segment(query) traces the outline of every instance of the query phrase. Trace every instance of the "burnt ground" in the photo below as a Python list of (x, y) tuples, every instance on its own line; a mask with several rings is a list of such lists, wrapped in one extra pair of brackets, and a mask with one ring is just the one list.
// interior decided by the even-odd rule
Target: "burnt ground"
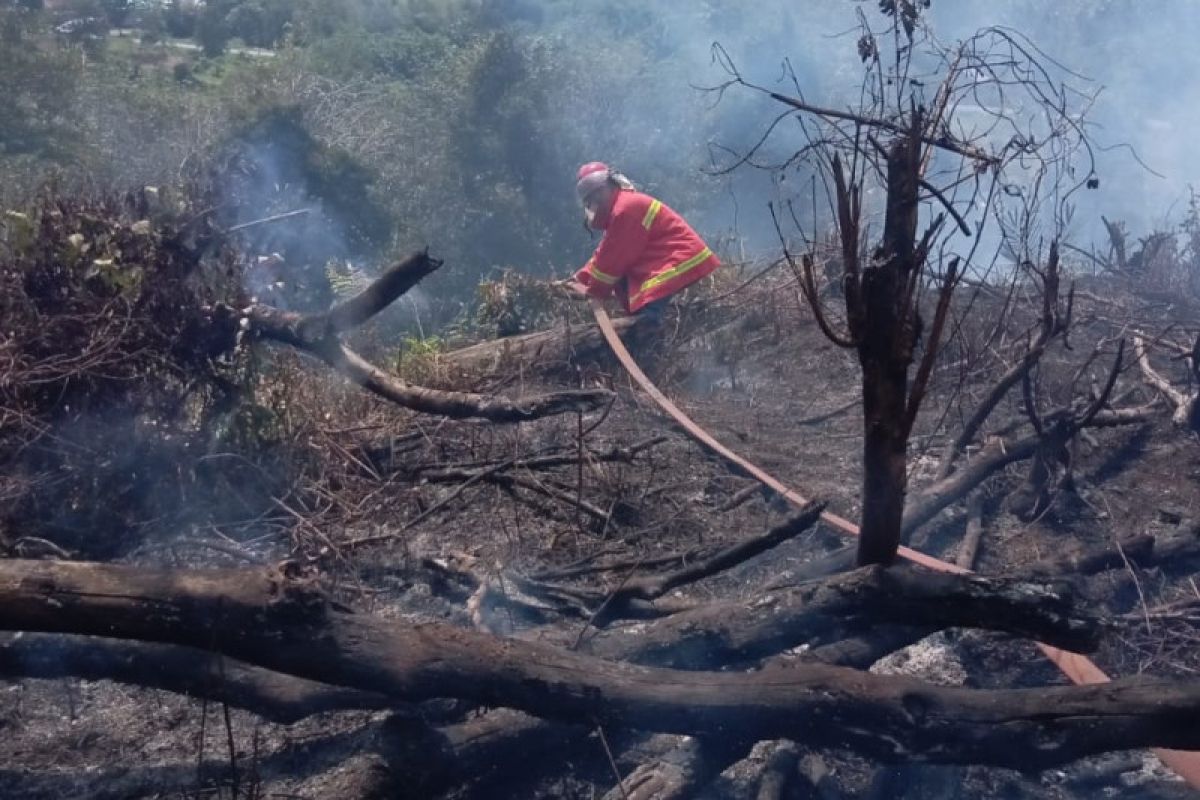
[[(296, 438), (330, 458), (324, 469), (309, 474), (311, 503), (234, 529), (183, 531), (177, 540), (147, 542), (123, 558), (136, 563), (231, 566), (243, 563), (205, 544), (224, 543), (264, 563), (315, 551), (322, 557), (334, 594), (365, 612), (412, 619), (435, 618), (471, 626), (464, 591), (449, 591), (427, 570), (427, 562), (462, 565), (502, 583), (503, 576), (582, 568), (570, 581), (611, 588), (634, 566), (673, 554), (699, 555), (784, 520), (788, 510), (759, 491), (731, 510), (729, 500), (752, 484), (681, 436), (610, 364), (588, 364), (581, 380), (605, 382), (619, 391), (611, 412), (504, 427), (415, 417), (379, 406), (310, 364), (281, 356), (280, 379), (294, 408), (308, 410)], [(289, 726), (171, 694), (99, 681), (27, 680), (0, 686), (0, 796), (18, 798), (232, 797), (230, 741), (235, 749), (239, 797), (355, 797), (356, 776), (376, 764), (371, 745), (383, 712), (325, 713)], [(829, 344), (787, 301), (774, 302), (767, 322), (736, 334), (736, 349), (718, 332), (681, 342), (660, 364), (659, 376), (680, 405), (715, 436), (808, 496), (853, 519), (857, 515), (859, 420), (854, 356)], [(1075, 547), (1104, 545), (1127, 535), (1197, 526), (1200, 443), (1172, 426), (1166, 411), (1152, 424), (1094, 431), (1075, 448), (1075, 492), (1062, 492), (1045, 515), (1025, 523), (1004, 511), (1003, 497), (1023, 479), (1028, 464), (1017, 464), (985, 484), (985, 533), (976, 569), (986, 574), (1021, 574), (1023, 567)], [(1036, 775), (981, 767), (906, 766), (881, 770), (846, 753), (821, 753), (844, 796), (865, 798), (1048, 797), (1177, 798), (1193, 795), (1147, 753), (1116, 754)], [(996, 634), (953, 630), (920, 643), (874, 667), (980, 688), (1056, 685), (1066, 680), (1027, 643)], [(582, 425), (585, 447), (597, 453), (666, 433), (667, 439), (630, 462), (558, 467), (525, 476), (582, 497), (612, 516), (604, 524), (560, 498), (486, 481), (430, 482), (421, 471), (453, 464), (483, 464), (531, 454), (578, 452)], [(615, 784), (600, 744), (593, 738), (584, 751), (530, 758), (517, 774), (494, 780), (464, 776), (448, 797), (600, 797)], [(1109, 641), (1095, 659), (1110, 675), (1145, 673), (1195, 677), (1200, 653), (1186, 632), (1148, 624), (1145, 630)], [(835, 533), (818, 528), (725, 574), (681, 590), (685, 597), (751, 597), (765, 582), (843, 544)], [(1130, 568), (1101, 573), (1084, 584), (1097, 606), (1122, 615), (1200, 594), (1188, 571)], [(979, 391), (991, 373), (973, 374), (964, 387), (950, 369), (929, 401), (914, 443), (913, 486), (930, 479), (929, 465), (945, 438), (940, 410)], [(765, 757), (759, 748), (706, 789), (706, 798), (754, 798)], [(930, 553), (952, 559), (966, 521), (961, 503), (918, 532), (915, 541)], [(511, 395), (568, 382), (565, 377), (533, 378), (523, 370), (491, 381)], [(1053, 374), (1068, 372), (1079, 353), (1055, 350), (1043, 372), (1049, 398)], [(649, 744), (617, 751), (617, 767), (626, 775), (652, 750)], [(1021, 415), (1019, 390), (996, 410), (989, 430)], [(346, 541), (385, 534), (393, 538), (369, 548), (342, 550)], [(1077, 350), (1100, 330), (1095, 322), (1075, 336)], [(1120, 389), (1140, 386), (1136, 371), (1125, 372)], [(501, 613), (486, 622), (502, 631), (513, 622)]]

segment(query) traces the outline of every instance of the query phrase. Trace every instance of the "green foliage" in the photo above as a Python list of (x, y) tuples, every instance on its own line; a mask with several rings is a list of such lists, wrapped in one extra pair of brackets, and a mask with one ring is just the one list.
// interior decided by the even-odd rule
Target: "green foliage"
[(513, 35), (501, 32), (484, 39), (467, 78), (468, 91), (457, 124), (455, 161), (461, 165), (466, 209), (466, 258), (479, 265), (518, 264), (543, 272), (553, 264), (554, 256), (580, 237), (573, 218), (561, 215), (565, 193), (557, 190), (569, 181), (575, 165), (552, 134), (538, 123), (551, 116), (551, 85), (555, 80), (553, 59), (548, 48), (523, 46)]
[(130, 20), (130, 16), (135, 7), (134, 0), (100, 0), (100, 7), (103, 11), (105, 16), (112, 27), (121, 28), (125, 27)]
[(366, 76), (379, 76), (406, 81), (428, 80), (431, 74), (446, 67), (457, 45), (450, 37), (442, 33), (427, 33), (415, 28), (404, 29), (391, 34), (383, 34), (373, 31), (338, 28), (326, 36), (308, 43), (305, 61), (308, 67), (328, 76), (344, 79), (362, 78)]
[(214, 58), (222, 54), (233, 35), (227, 20), (232, 4), (227, 0), (213, 0), (204, 4), (197, 17), (195, 24), (195, 36), (205, 56)]
[(497, 279), (481, 281), (477, 286), (475, 304), (469, 327), (488, 337), (505, 337), (548, 328), (561, 320), (578, 321), (586, 306), (556, 290), (547, 281), (531, 277), (513, 269), (504, 269)]
[[(76, 63), (75, 73), (54, 67), (54, 60), (79, 56), (50, 48), (24, 48), (21, 85), (45, 115), (6, 114), (0, 121), (0, 140), (45, 165), (62, 164), (105, 185), (173, 181), (181, 166), (195, 174), (215, 162), (231, 175), (255, 160), (243, 158), (231, 170), (228, 155), (247, 148), (272, 152), (278, 175), (258, 171), (260, 182), (278, 189), (249, 199), (235, 195), (255, 180), (230, 180), (220, 221), (229, 224), (301, 206), (318, 205), (325, 227), (284, 226), (256, 232), (241, 242), (254, 255), (278, 251), (287, 237), (289, 268), (301, 250), (314, 287), (321, 288), (320, 272), (328, 258), (378, 258), (387, 253), (429, 245), (454, 266), (433, 277), (431, 292), (454, 301), (432, 314), (435, 322), (459, 315), (482, 274), (502, 263), (542, 276), (578, 267), (589, 249), (570, 187), (577, 163), (595, 158), (610, 159), (686, 213), (691, 198), (703, 196), (692, 170), (679, 170), (682, 129), (700, 152), (704, 130), (663, 116), (662, 108), (636, 105), (647, 76), (666, 81), (675, 46), (643, 4), (622, 0), (610, 9), (587, 3), (576, 12), (567, 4), (546, 0), (486, 3), (475, 0), (215, 0), (203, 4), (174, 0), (157, 12), (145, 9), (147, 43), (159, 35), (197, 36), (209, 57), (197, 59), (184, 50), (120, 40), (104, 62)], [(257, 58), (228, 51), (234, 38), (252, 45), (279, 47), (276, 58)], [(15, 163), (0, 153), (0, 168), (14, 174)], [(685, 88), (689, 77), (676, 72), (668, 79)]]
[(425, 385), (433, 384), (440, 381), (440, 357), (447, 349), (445, 340), (437, 336), (410, 336), (402, 338), (395, 360), (395, 372), (409, 382)]
[(173, 37), (180, 38), (189, 38), (195, 34), (199, 12), (196, 4), (182, 0), (171, 0), (166, 4), (163, 14), (163, 22), (167, 33)]
[(250, 0), (252, 1), (239, 3), (229, 11), (225, 18), (225, 23), (229, 32), (250, 46), (263, 47), (271, 47), (281, 42), (290, 29), (293, 12), (293, 3), (289, 0)]

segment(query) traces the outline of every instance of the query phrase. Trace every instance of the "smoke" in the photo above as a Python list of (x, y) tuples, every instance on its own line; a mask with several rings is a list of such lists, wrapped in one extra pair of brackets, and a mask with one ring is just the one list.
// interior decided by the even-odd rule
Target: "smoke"
[[(327, 5), (296, 47), (262, 63), (204, 67), (223, 79), (217, 85), (171, 82), (150, 66), (116, 83), (97, 67), (88, 67), (67, 105), (88, 147), (88, 174), (121, 177), (121, 185), (160, 184), (228, 142), (251, 108), (297, 105), (296, 129), (311, 131), (314, 143), (281, 123), (242, 133), (244, 174), (231, 181), (229, 192), (244, 192), (228, 225), (299, 207), (314, 209), (304, 220), (257, 229), (244, 238), (252, 258), (279, 253), (288, 264), (339, 259), (370, 265), (389, 246), (431, 246), (452, 265), (429, 282), (436, 294), (466, 297), (477, 278), (496, 265), (560, 273), (583, 262), (594, 243), (580, 232), (572, 187), (573, 165), (597, 159), (612, 163), (686, 216), (725, 256), (764, 256), (779, 249), (767, 202), (792, 200), (805, 227), (816, 207), (827, 218), (822, 191), (803, 164), (780, 175), (748, 165), (722, 172), (758, 143), (783, 108), (765, 96), (735, 87), (723, 94), (707, 91), (729, 77), (714, 61), (712, 45), (719, 42), (747, 80), (833, 108), (858, 106), (862, 67), (857, 51), (858, 14), (880, 29), (885, 24), (875, 2), (766, 0), (751, 7), (736, 0), (577, 0), (408, 0), (392, 3), (346, 1)], [(1123, 219), (1138, 236), (1183, 212), (1194, 167), (1190, 135), (1200, 122), (1196, 94), (1200, 8), (1183, 0), (1149, 6), (1128, 0), (933, 0), (925, 15), (936, 38), (948, 46), (989, 25), (1025, 31), (1046, 56), (1081, 75), (1071, 81), (1084, 90), (1103, 89), (1088, 116), (1100, 188), (1075, 195), (1073, 239), (1079, 246), (1104, 237), (1098, 218)], [(763, 143), (756, 164), (782, 163), (805, 141), (795, 120), (784, 120)], [(958, 121), (969, 126), (979, 112), (960, 107)], [(511, 47), (494, 40), (498, 27), (514, 37)], [(347, 34), (321, 39), (323, 24)], [(340, 147), (361, 166), (334, 155)]]
[(1050, 58), (1081, 76), (1070, 81), (1084, 90), (1100, 90), (1097, 102), (1087, 115), (1100, 185), (1098, 190), (1076, 196), (1075, 232), (1085, 243), (1100, 234), (1100, 215), (1127, 221), (1131, 230), (1147, 233), (1183, 211), (1197, 164), (1189, 135), (1200, 123), (1200, 110), (1192, 100), (1200, 87), (1200, 52), (1193, 46), (1200, 29), (1200, 7), (1182, 0), (1151, 6), (1130, 0), (1101, 0), (1097, 2), (1042, 3), (1031, 0), (933, 2), (931, 21), (942, 40), (960, 39), (983, 24), (1003, 26), (1024, 32)]
[[(718, 41), (748, 80), (832, 108), (856, 106), (862, 71), (856, 47), (858, 10), (877, 28), (884, 22), (872, 3), (838, 2), (800, 3), (771, 0), (752, 7), (732, 2), (669, 3), (663, 0), (629, 4), (584, 0), (571, 4), (572, 21), (553, 17), (549, 3), (542, 26), (564, 25), (570, 45), (581, 48), (599, 41), (594, 83), (564, 85), (555, 107), (564, 111), (564, 128), (575, 131), (580, 162), (596, 158), (614, 161), (636, 181), (686, 214), (710, 239), (734, 231), (755, 251), (770, 251), (777, 245), (766, 207), (768, 200), (792, 198), (805, 211), (813, 206), (806, 172), (794, 172), (782, 185), (749, 165), (723, 177), (710, 174), (758, 141), (781, 108), (764, 96), (733, 89), (721, 98), (693, 87), (717, 85), (727, 77), (713, 62), (711, 44)], [(1200, 51), (1194, 45), (1200, 30), (1200, 8), (1183, 0), (1152, 7), (1129, 0), (1048, 3), (1024, 0), (933, 0), (926, 17), (937, 40), (950, 45), (992, 25), (1025, 33), (1047, 63), (1078, 73), (1067, 81), (1086, 93), (1100, 92), (1086, 118), (1100, 187), (1072, 196), (1073, 224), (1068, 232), (1082, 245), (1103, 237), (1099, 216), (1126, 220), (1134, 233), (1162, 227), (1183, 211), (1196, 163), (1190, 135), (1200, 123), (1200, 105), (1193, 102), (1200, 79)], [(800, 131), (789, 120), (766, 141), (759, 162), (782, 162), (804, 141)], [(798, 82), (781, 81), (785, 58)], [(960, 123), (971, 125), (971, 109), (960, 109)], [(1020, 108), (1021, 115), (1037, 114), (1037, 109)], [(1089, 165), (1079, 163), (1081, 180)]]
[[(321, 144), (309, 133), (298, 110), (284, 108), (268, 111), (232, 142), (222, 179), (223, 222), (227, 228), (245, 228), (238, 234), (247, 257), (247, 290), (261, 299), (279, 307), (302, 310), (324, 308), (333, 299), (335, 279), (345, 276), (352, 284), (357, 274), (353, 263), (371, 259), (387, 242), (392, 228), (386, 212), (369, 194), (374, 175), (354, 160)], [(303, 210), (305, 214), (261, 224), (253, 224), (268, 217)]]

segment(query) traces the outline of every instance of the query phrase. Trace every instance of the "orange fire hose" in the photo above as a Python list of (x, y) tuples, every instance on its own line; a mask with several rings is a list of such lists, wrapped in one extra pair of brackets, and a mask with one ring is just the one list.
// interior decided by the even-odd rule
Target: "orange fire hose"
[[(757, 466), (725, 447), (675, 405), (642, 371), (617, 334), (607, 313), (599, 301), (590, 299), (595, 318), (605, 339), (625, 370), (646, 393), (695, 440), (730, 461), (798, 507), (804, 507), (809, 501)], [(1094, 684), (1107, 682), (1111, 679), (1087, 657), (1041, 643), (1036, 643), (1042, 652), (1075, 684)], [(1200, 789), (1200, 752), (1184, 751), (1154, 748), (1153, 752), (1169, 767), (1194, 788)], [(902, 546), (898, 550), (901, 557), (928, 568), (944, 572), (967, 573), (972, 571)], [(858, 536), (859, 527), (843, 517), (824, 511), (821, 516), (825, 522), (846, 535)]]

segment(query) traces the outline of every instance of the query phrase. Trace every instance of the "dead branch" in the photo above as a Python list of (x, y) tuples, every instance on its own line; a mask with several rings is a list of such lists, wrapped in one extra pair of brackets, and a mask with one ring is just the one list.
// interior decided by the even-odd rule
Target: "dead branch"
[(1128, 274), (1127, 237), (1124, 224), (1119, 221), (1113, 223), (1103, 216), (1100, 216), (1109, 236), (1111, 247), (1111, 251), (1114, 255), (1116, 270), (1122, 275)]
[(903, 569), (863, 568), (825, 580), (764, 593), (751, 600), (720, 601), (639, 625), (633, 632), (615, 628), (601, 632), (586, 643), (585, 650), (599, 656), (684, 669), (700, 669), (715, 665), (746, 664), (807, 643), (844, 639), (889, 622), (907, 626), (966, 627), (986, 626), (1083, 652), (1093, 650), (1105, 627), (1101, 621), (1079, 611), (1068, 587)]
[(262, 225), (283, 221), (305, 215), (310, 214), (310, 209), (304, 208), (282, 213), (235, 225), (227, 229), (225, 233), (233, 233)]
[[(471, 479), (488, 470), (501, 469), (513, 469), (538, 470), (578, 464), (582, 458), (577, 454), (558, 454), (519, 459), (513, 459), (503, 462), (494, 462), (429, 466), (419, 465), (412, 469), (415, 476), (422, 480), (433, 483), (454, 482)], [(585, 451), (582, 460), (587, 463), (617, 462), (630, 463), (640, 454), (669, 440), (666, 435), (657, 435), (629, 446), (616, 446), (604, 451)]]
[(769, 491), (756, 481), (739, 490), (719, 508), (720, 512), (725, 513), (735, 509), (757, 495), (762, 495), (765, 491)]
[(947, 477), (933, 482), (910, 495), (905, 511), (903, 529), (908, 534), (925, 524), (944, 509), (963, 498), (989, 478), (1010, 464), (1030, 458), (1037, 450), (1039, 439), (1035, 434), (1012, 442), (1004, 442), (998, 439), (980, 453), (968, 464)]
[[(1153, 417), (1152, 407), (1124, 409), (1102, 409), (1110, 397), (1123, 362), (1124, 346), (1122, 342), (1103, 389), (1086, 408), (1071, 407), (1058, 409), (1046, 415), (1039, 415), (1033, 406), (1032, 389), (1027, 388), (1027, 404), (1031, 422), (1036, 429), (1033, 435), (1008, 443), (998, 438), (968, 465), (944, 478), (938, 479), (913, 494), (905, 510), (903, 529), (907, 534), (929, 521), (942, 510), (966, 496), (991, 476), (1010, 464), (1030, 458), (1039, 459), (1038, 475), (1030, 475), (1036, 497), (1024, 497), (1014, 500), (1014, 511), (1034, 509), (1044, 501), (1042, 484), (1047, 478), (1046, 472), (1063, 459), (1063, 451), (1072, 438), (1085, 428), (1140, 424), (1150, 421)], [(1022, 376), (1028, 387), (1027, 372)]]
[[(911, 132), (909, 127), (889, 120), (871, 118), (860, 114), (819, 107), (789, 96), (749, 84), (739, 78), (738, 82), (750, 88), (763, 92), (775, 100), (797, 110), (807, 112), (819, 117), (853, 122), (864, 127), (881, 129), (896, 134), (907, 135)], [(1001, 160), (969, 144), (955, 141), (946, 136), (933, 136), (922, 133), (919, 140), (924, 143), (986, 164), (997, 164)]]
[(1042, 281), (1042, 312), (1037, 335), (1014, 364), (1001, 375), (978, 405), (954, 440), (947, 445), (942, 455), (936, 480), (945, 480), (952, 472), (957, 459), (978, 434), (984, 424), (1001, 401), (1016, 384), (1024, 379), (1039, 362), (1054, 339), (1066, 336), (1073, 320), (1074, 300), (1074, 288), (1070, 288), (1064, 310), (1060, 300), (1060, 253), (1057, 241), (1052, 241), (1045, 267), (1038, 272)]
[(763, 670), (797, 661), (808, 663), (825, 663), (862, 669), (866, 669), (886, 656), (915, 643), (937, 631), (933, 627), (901, 624), (882, 624), (874, 627), (868, 632), (815, 647), (793, 656), (789, 654), (773, 657), (763, 662)]
[[(626, 788), (631, 790), (631, 797), (639, 797), (643, 788), (657, 792), (644, 795), (653, 800), (668, 798), (691, 798), (717, 775), (746, 753), (749, 745), (722, 737), (700, 739), (687, 737), (675, 748), (661, 757), (641, 765), (627, 779)], [(869, 634), (807, 650), (797, 655), (785, 654), (765, 660), (761, 666), (762, 671), (785, 669), (798, 662), (848, 666), (865, 669), (884, 656), (923, 638), (933, 631), (907, 626), (881, 625), (873, 628)], [(611, 791), (605, 798), (616, 798)], [(819, 782), (810, 776), (814, 787)]]
[(1174, 532), (1156, 535), (1144, 534), (1133, 535), (1114, 542), (1091, 547), (1066, 547), (1065, 551), (1031, 565), (1026, 571), (1033, 576), (1091, 575), (1112, 569), (1127, 569), (1130, 564), (1143, 568), (1157, 567), (1165, 572), (1176, 574), (1191, 572), (1200, 558), (1200, 536), (1194, 526)]
[(1034, 429), (1038, 442), (1026, 480), (1006, 498), (1005, 503), (1009, 510), (1023, 520), (1028, 521), (1035, 519), (1045, 512), (1061, 489), (1073, 487), (1073, 460), (1072, 443), (1080, 431), (1089, 425), (1109, 400), (1122, 366), (1124, 355), (1124, 340), (1120, 341), (1117, 353), (1104, 386), (1086, 407), (1073, 406), (1059, 409), (1043, 417), (1038, 412), (1030, 373), (1026, 373), (1022, 382), (1022, 394), (1027, 417)]
[(983, 532), (983, 524), (982, 517), (983, 505), (982, 498), (977, 494), (972, 496), (968, 509), (968, 521), (965, 534), (955, 559), (956, 565), (968, 570), (974, 569), (975, 563)]
[(614, 596), (614, 602), (619, 604), (629, 599), (655, 600), (675, 589), (711, 576), (741, 564), (762, 553), (774, 548), (811, 528), (819, 519), (826, 505), (822, 502), (810, 502), (807, 506), (792, 516), (784, 523), (759, 536), (754, 537), (729, 547), (704, 560), (666, 574), (641, 577), (629, 581)]
[(1171, 419), (1175, 425), (1183, 427), (1197, 427), (1200, 417), (1200, 392), (1194, 392), (1189, 396), (1174, 388), (1169, 381), (1156, 371), (1150, 363), (1145, 342), (1139, 334), (1133, 337), (1135, 355), (1142, 374), (1146, 382), (1163, 394), (1176, 409)]
[(245, 313), (251, 332), (258, 336), (287, 344), (314, 355), (364, 388), (389, 401), (412, 410), (455, 418), (480, 418), (495, 422), (520, 422), (564, 413), (593, 411), (604, 406), (613, 394), (605, 390), (581, 390), (560, 392), (513, 400), (499, 397), (431, 389), (411, 385), (373, 366), (341, 342), (337, 335), (362, 324), (442, 265), (426, 253), (418, 253), (392, 267), (359, 294), (321, 314), (300, 314), (262, 305), (251, 306)]
[(1111, 569), (1124, 569), (1128, 563), (1144, 567), (1154, 565), (1158, 560), (1155, 553), (1156, 538), (1152, 535), (1141, 534), (1126, 538), (1117, 543), (1083, 548), (1066, 545), (1063, 550), (1053, 556), (1034, 563), (1023, 571), (1032, 576), (1091, 575)]
[[(579, 324), (498, 339), (481, 343), (447, 353), (441, 358), (444, 363), (466, 371), (479, 372), (493, 372), (501, 367), (508, 368), (515, 364), (531, 368), (543, 363), (559, 368), (570, 359), (572, 351), (585, 357), (606, 352), (606, 345), (597, 327), (593, 324)], [(634, 325), (636, 317), (625, 317), (613, 320), (614, 328), (623, 333)]]
[(935, 362), (938, 356), (953, 295), (957, 285), (959, 258), (952, 258), (947, 267), (939, 292), (933, 323), (926, 341), (925, 350), (910, 389), (907, 403), (906, 424), (911, 432), (926, 392)]

